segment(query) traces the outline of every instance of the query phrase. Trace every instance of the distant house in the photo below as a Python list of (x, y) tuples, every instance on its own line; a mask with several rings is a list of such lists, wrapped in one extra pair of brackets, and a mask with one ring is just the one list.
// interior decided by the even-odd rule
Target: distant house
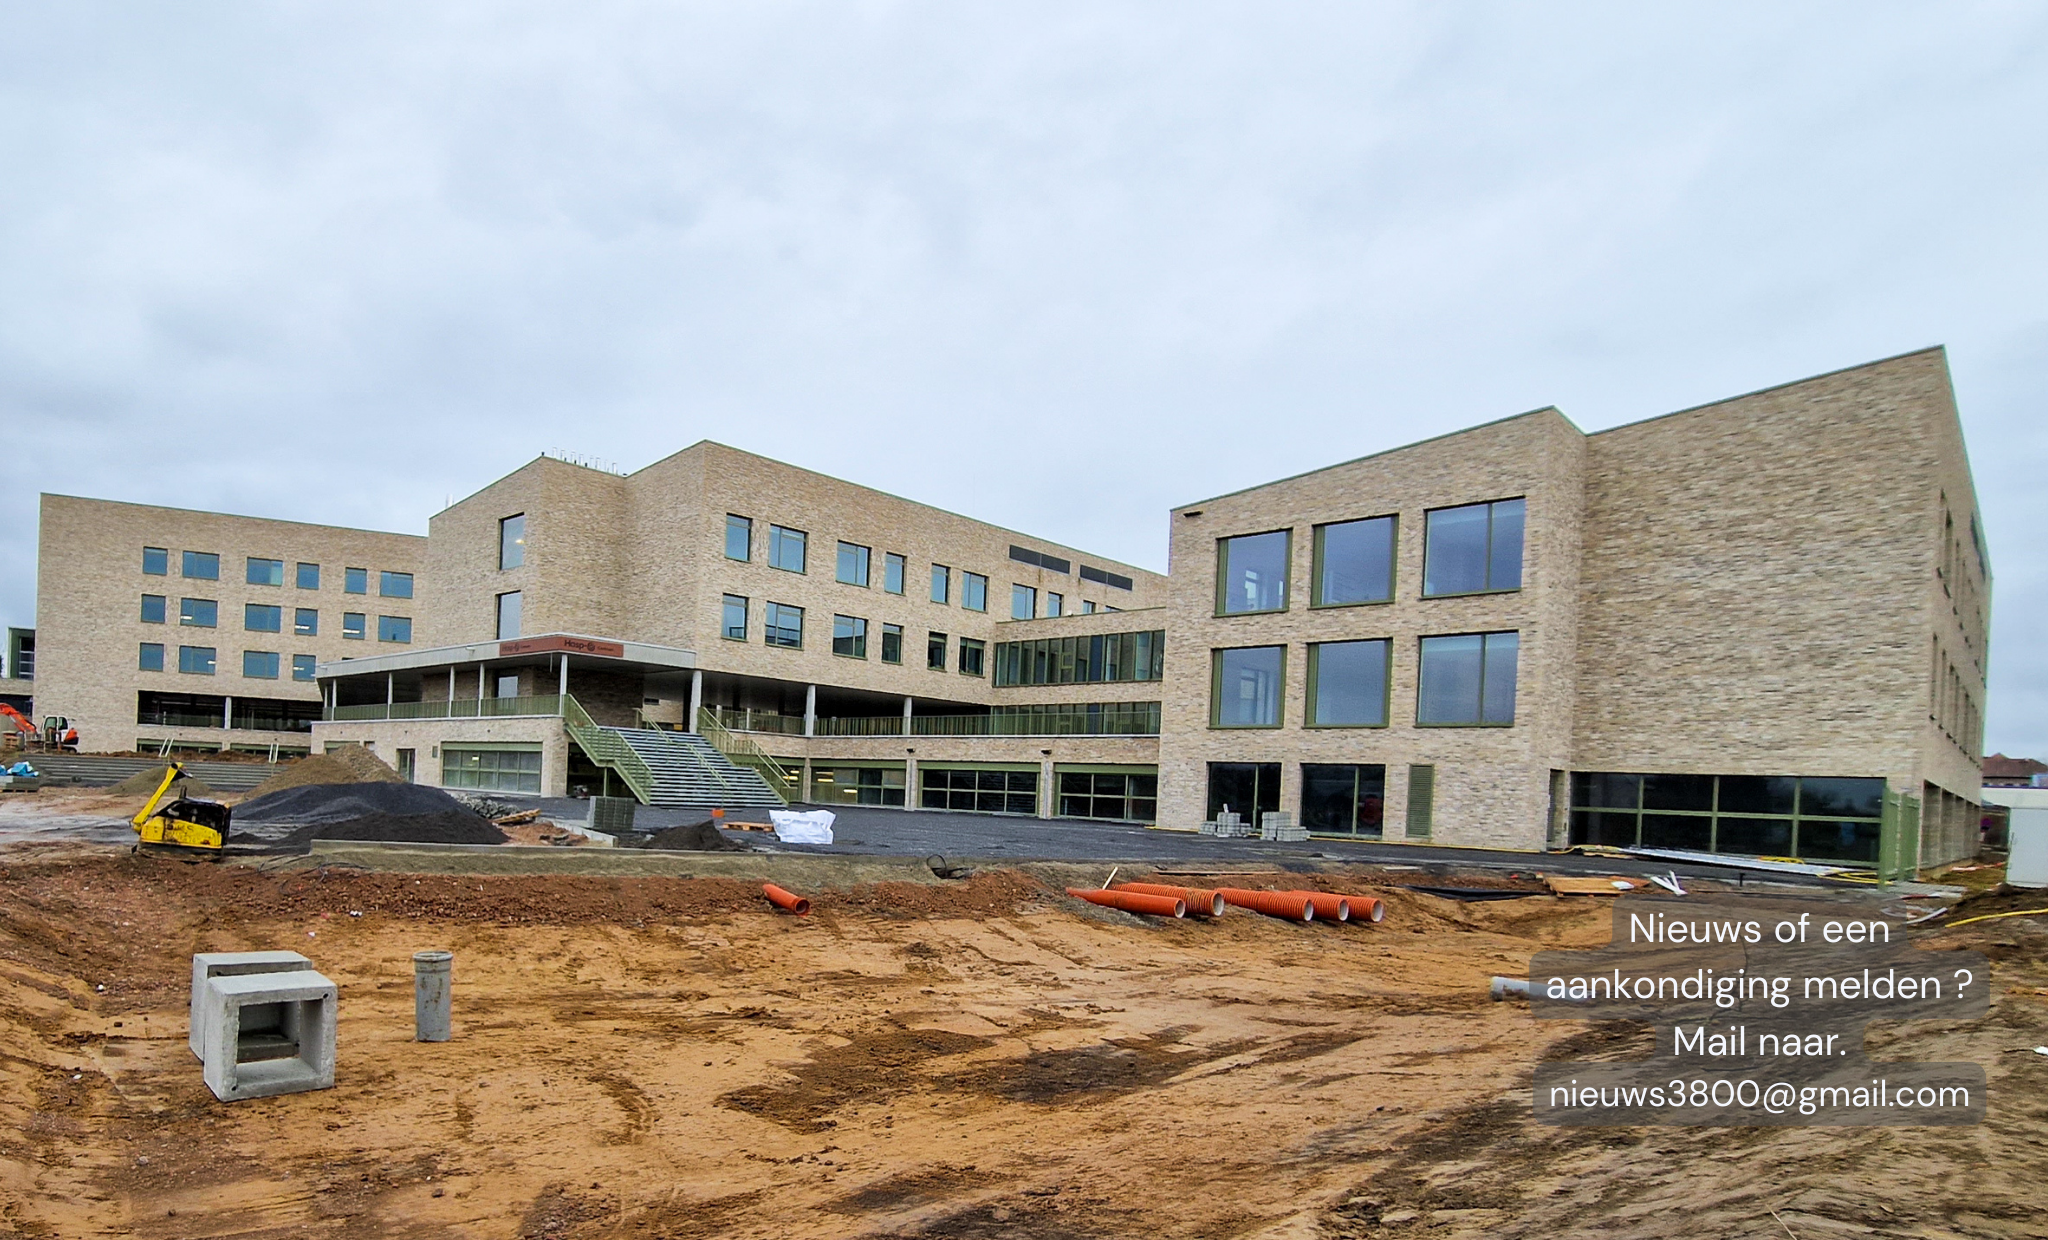
[(1983, 786), (1988, 787), (2033, 787), (2036, 777), (2048, 774), (2048, 764), (2031, 758), (2011, 758), (1999, 753), (1983, 758)]

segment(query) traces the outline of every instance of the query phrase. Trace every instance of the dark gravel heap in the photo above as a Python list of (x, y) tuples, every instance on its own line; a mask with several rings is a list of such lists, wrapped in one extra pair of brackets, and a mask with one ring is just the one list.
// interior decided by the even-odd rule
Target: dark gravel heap
[(667, 850), (692, 851), (753, 851), (745, 844), (729, 839), (721, 833), (710, 819), (698, 823), (674, 826), (652, 834), (643, 841), (634, 843), (633, 847)]
[(455, 844), (501, 844), (509, 838), (487, 820), (441, 790), (411, 783), (312, 784), (281, 790), (237, 806), (233, 814), (233, 842), (286, 847), (302, 847), (314, 839)]

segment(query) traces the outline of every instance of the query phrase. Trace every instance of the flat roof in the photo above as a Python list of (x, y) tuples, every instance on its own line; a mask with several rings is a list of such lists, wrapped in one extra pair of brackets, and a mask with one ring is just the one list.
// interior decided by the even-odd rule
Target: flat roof
[(572, 633), (552, 633), (519, 638), (413, 650), (318, 663), (315, 669), (316, 680), (487, 663), (530, 662), (561, 654), (579, 663), (608, 665), (624, 670), (691, 670), (697, 666), (695, 651)]

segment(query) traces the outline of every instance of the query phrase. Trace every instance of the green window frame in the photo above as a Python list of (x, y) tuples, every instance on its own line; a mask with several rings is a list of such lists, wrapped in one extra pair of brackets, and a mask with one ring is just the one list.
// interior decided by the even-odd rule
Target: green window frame
[(524, 512), (500, 519), (499, 558), (498, 566), (500, 571), (523, 567), (526, 542), (526, 521)]
[(169, 553), (167, 549), (155, 547), (144, 547), (142, 558), (142, 572), (146, 575), (166, 576), (168, 572), (168, 561)]
[(217, 627), (218, 605), (216, 600), (189, 598), (181, 598), (180, 625), (184, 627)]
[(803, 649), (803, 608), (769, 601), (764, 607), (764, 644), (784, 649)]
[(835, 656), (863, 659), (867, 658), (867, 643), (868, 621), (864, 618), (836, 614), (833, 618), (833, 632), (832, 649)]
[(1215, 614), (1219, 616), (1285, 612), (1288, 608), (1292, 547), (1292, 529), (1280, 529), (1217, 539)]
[(367, 636), (367, 615), (363, 613), (345, 612), (343, 616), (342, 637), (347, 640), (365, 640)]
[(726, 514), (724, 557), (739, 562), (751, 562), (753, 520), (749, 518), (735, 514)]
[(927, 670), (943, 672), (947, 670), (947, 653), (948, 635), (940, 632), (928, 632), (927, 657)]
[(986, 612), (988, 579), (985, 575), (969, 572), (963, 574), (962, 593), (962, 605), (964, 609), (980, 612)]
[[(1386, 728), (1390, 721), (1392, 639), (1366, 639), (1341, 642), (1310, 643), (1307, 649), (1307, 679), (1304, 726), (1312, 728)], [(1340, 677), (1350, 675), (1364, 676), (1363, 688), (1369, 696), (1365, 711), (1342, 711), (1329, 703), (1335, 701)]]
[(250, 585), (273, 586), (282, 586), (284, 577), (284, 562), (280, 559), (261, 558), (252, 556), (245, 559), (245, 583)]
[(494, 791), (537, 794), (541, 791), (542, 753), (539, 745), (458, 746), (443, 744), (442, 749), (442, 783), (444, 787), (482, 791)]
[(297, 589), (316, 590), (320, 589), (321, 571), (319, 563), (305, 562), (297, 562), (295, 572), (295, 584)]
[(1506, 727), (1514, 725), (1519, 672), (1519, 631), (1424, 636), (1419, 641), (1415, 724), (1419, 727)]
[(807, 573), (807, 532), (771, 524), (769, 544), (769, 566), (778, 570), (802, 574)]
[(294, 654), (292, 658), (291, 669), (291, 679), (295, 681), (311, 682), (316, 680), (316, 656), (308, 654)]
[(278, 633), (282, 631), (282, 622), (283, 610), (281, 606), (255, 603), (245, 603), (245, 631), (255, 632)]
[(165, 664), (165, 648), (163, 643), (146, 643), (139, 643), (138, 670), (144, 671), (163, 672)]
[(215, 553), (205, 553), (185, 550), (182, 555), (182, 576), (189, 579), (206, 580), (219, 580), (219, 555)]
[(906, 582), (907, 560), (904, 555), (892, 552), (885, 554), (884, 583), (884, 592), (900, 596), (906, 593)]
[(1743, 856), (1774, 856), (1858, 866), (1879, 865), (1888, 793), (1883, 777), (1584, 772), (1571, 774), (1569, 798), (1569, 842), (1624, 847), (1665, 848)]
[(1279, 645), (1212, 649), (1211, 706), (1209, 726), (1213, 729), (1242, 730), (1269, 730), (1283, 728), (1285, 720), (1287, 646)]
[(412, 621), (409, 617), (381, 615), (378, 618), (378, 641), (387, 643), (410, 644), (412, 637)]
[(1518, 497), (1429, 510), (1425, 514), (1425, 538), (1422, 597), (1430, 598), (1513, 592), (1522, 589), (1526, 520), (1526, 497)]
[(951, 570), (947, 565), (933, 564), (931, 568), (931, 601), (943, 605), (950, 605)]
[(903, 626), (895, 624), (884, 623), (882, 627), (881, 642), (881, 661), (890, 664), (901, 664), (903, 660), (902, 650), (903, 642)]
[(294, 634), (298, 636), (318, 636), (318, 610), (314, 608), (296, 608), (294, 612)]
[(249, 650), (244, 652), (242, 676), (247, 679), (278, 679), (280, 672), (280, 655), (276, 652), (271, 652)]
[(722, 595), (721, 637), (726, 640), (747, 641), (749, 622), (749, 600), (745, 596)]
[(162, 595), (142, 594), (140, 605), (140, 621), (144, 623), (162, 624), (166, 623), (167, 607), (167, 597)]
[(1316, 525), (1312, 529), (1311, 608), (1324, 608), (1385, 604), (1395, 601), (1399, 527), (1398, 516), (1390, 514)]
[(216, 674), (217, 656), (217, 649), (212, 647), (181, 646), (179, 648), (179, 672), (183, 674), (212, 675)]
[(1028, 620), (1036, 617), (1038, 592), (1036, 588), (1018, 583), (1012, 583), (1011, 619), (1016, 620)]
[(841, 583), (868, 589), (870, 582), (871, 548), (843, 541), (838, 541), (835, 579)]
[(368, 595), (368, 569), (353, 567), (344, 567), (344, 593), (356, 595)]
[(379, 597), (410, 599), (414, 597), (414, 576), (410, 573), (385, 570), (379, 573)]
[(985, 675), (985, 644), (984, 640), (961, 637), (958, 642), (958, 669), (960, 674), (977, 677)]

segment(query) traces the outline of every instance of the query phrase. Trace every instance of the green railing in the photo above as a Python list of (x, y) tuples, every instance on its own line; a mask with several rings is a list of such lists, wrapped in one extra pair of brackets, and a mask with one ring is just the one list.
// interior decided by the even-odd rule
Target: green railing
[(558, 716), (564, 713), (563, 702), (572, 700), (559, 695), (525, 697), (439, 700), (409, 702), (379, 703), (328, 708), (322, 718), (328, 722), (512, 717), (517, 716)]
[(804, 720), (802, 716), (784, 715), (770, 712), (712, 706), (701, 708), (699, 716), (708, 716), (718, 725), (729, 731), (761, 732), (775, 734), (800, 736), (804, 734)]
[(720, 722), (712, 707), (699, 710), (699, 732), (706, 741), (736, 765), (748, 767), (756, 771), (782, 801), (787, 805), (798, 782), (796, 776), (749, 738), (735, 734)]
[[(1156, 736), (1160, 730), (1160, 703), (1154, 702), (995, 707), (987, 714), (930, 715), (913, 716), (909, 736), (1058, 736), (1065, 735)], [(900, 715), (882, 716), (818, 716), (814, 722), (814, 736), (842, 737), (905, 736), (905, 719)], [(754, 715), (749, 719), (744, 712), (703, 710), (704, 717), (728, 730), (802, 735), (802, 718), (788, 716)]]
[(564, 725), (569, 734), (593, 761), (617, 773), (642, 804), (651, 804), (655, 785), (653, 773), (635, 751), (618, 735), (597, 725), (572, 696), (564, 695), (559, 698)]

